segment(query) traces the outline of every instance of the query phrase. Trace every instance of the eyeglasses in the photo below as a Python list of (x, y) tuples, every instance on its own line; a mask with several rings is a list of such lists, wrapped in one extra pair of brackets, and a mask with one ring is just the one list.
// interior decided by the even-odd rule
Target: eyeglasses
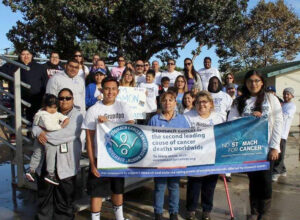
[(251, 80), (249, 79), (248, 78), (247, 83), (253, 84), (253, 83), (257, 84), (262, 81), (258, 79), (254, 80)]
[(173, 63), (167, 63), (167, 65), (176, 65)]
[(82, 57), (82, 55), (75, 54), (74, 57)]
[(193, 63), (186, 63), (183, 65), (188, 66), (189, 66)]
[(52, 56), (51, 59), (59, 59), (59, 57), (57, 56)]
[(73, 97), (62, 97), (64, 96), (60, 97), (59, 98), (58, 97), (59, 101), (63, 101), (64, 100), (68, 101), (72, 100)]
[(144, 65), (141, 65), (137, 64), (136, 67), (144, 67)]
[(207, 104), (209, 102), (207, 101), (198, 101), (197, 104)]
[(144, 66), (149, 66), (149, 64), (144, 64)]

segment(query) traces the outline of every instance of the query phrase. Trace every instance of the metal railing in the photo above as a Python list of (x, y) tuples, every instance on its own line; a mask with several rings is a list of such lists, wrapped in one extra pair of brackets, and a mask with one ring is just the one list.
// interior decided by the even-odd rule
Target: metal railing
[(29, 157), (23, 154), (23, 141), (32, 142), (27, 137), (23, 137), (22, 132), (22, 122), (28, 125), (32, 124), (28, 120), (22, 117), (22, 104), (27, 107), (31, 107), (30, 103), (26, 102), (27, 101), (21, 99), (21, 86), (30, 89), (31, 85), (21, 82), (21, 76), (20, 69), (28, 70), (27, 71), (31, 69), (27, 66), (10, 59), (4, 56), (0, 56), (0, 59), (4, 60), (8, 63), (11, 63), (19, 68), (14, 72), (13, 77), (5, 73), (0, 72), (0, 76), (10, 81), (14, 82), (14, 95), (0, 88), (0, 92), (5, 94), (14, 100), (14, 108), (10, 110), (1, 103), (0, 105), (0, 109), (5, 112), (9, 115), (14, 117), (14, 127), (8, 124), (1, 120), (0, 123), (1, 127), (3, 127), (16, 135), (16, 141), (15, 145), (9, 142), (7, 133), (6, 135), (6, 139), (1, 137), (0, 138), (1, 141), (16, 152), (14, 160), (17, 166), (17, 176), (15, 174), (14, 163), (11, 164), (12, 168), (12, 180), (14, 181), (16, 176), (17, 178), (17, 183), (18, 187), (22, 187), (25, 185), (24, 174), (24, 160), (23, 162), (24, 156), (26, 159), (30, 159)]

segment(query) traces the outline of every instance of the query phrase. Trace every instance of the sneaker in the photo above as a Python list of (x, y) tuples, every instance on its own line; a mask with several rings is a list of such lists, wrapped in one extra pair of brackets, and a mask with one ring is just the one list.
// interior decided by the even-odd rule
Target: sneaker
[(28, 169), (25, 174), (27, 180), (31, 182), (34, 182), (35, 181), (34, 176), (35, 176), (35, 172), (33, 170), (29, 169)]
[(200, 219), (205, 220), (211, 220), (210, 215), (210, 213), (208, 212), (203, 212), (202, 214), (202, 218)]
[(284, 172), (280, 174), (280, 176), (285, 177), (287, 176), (287, 172)]
[(170, 213), (170, 220), (178, 220), (178, 214), (176, 213)]
[(232, 182), (232, 177), (230, 176), (225, 176), (227, 182)]
[(55, 185), (59, 185), (59, 183), (55, 175), (56, 174), (48, 174), (45, 178), (44, 176), (45, 181), (46, 181), (51, 184)]
[(155, 220), (162, 220), (163, 219), (162, 214), (156, 213), (155, 214)]
[(281, 174), (273, 174), (272, 176), (272, 180), (273, 182), (277, 182), (280, 175)]
[(196, 220), (196, 215), (195, 211), (188, 211), (187, 214), (186, 219), (189, 220)]

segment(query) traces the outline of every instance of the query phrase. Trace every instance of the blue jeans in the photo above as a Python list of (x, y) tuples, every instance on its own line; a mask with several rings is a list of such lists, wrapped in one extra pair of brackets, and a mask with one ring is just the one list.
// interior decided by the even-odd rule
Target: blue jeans
[(154, 178), (155, 185), (154, 198), (154, 212), (157, 214), (163, 214), (164, 197), (166, 186), (168, 187), (169, 211), (169, 213), (178, 213), (179, 207), (179, 185), (180, 177), (157, 177), (159, 178)]
[(198, 204), (200, 193), (201, 191), (201, 200), (202, 208), (204, 212), (211, 212), (211, 211), (213, 207), (213, 201), (214, 193), (218, 178), (218, 175), (207, 175), (209, 176), (197, 177), (189, 177), (188, 176), (186, 205), (187, 211), (196, 211), (197, 206)]

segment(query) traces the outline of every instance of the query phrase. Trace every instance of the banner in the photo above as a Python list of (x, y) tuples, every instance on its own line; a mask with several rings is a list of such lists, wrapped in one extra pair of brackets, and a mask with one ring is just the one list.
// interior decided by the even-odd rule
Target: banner
[(145, 177), (172, 176), (187, 176), (200, 175), (245, 172), (268, 169), (270, 163), (266, 161), (268, 152), (268, 123), (266, 118), (245, 117), (234, 121), (223, 123), (203, 130), (191, 129), (184, 129), (144, 126), (140, 125), (105, 123), (97, 124), (97, 139), (96, 143), (98, 148), (97, 154), (98, 162), (97, 166), (102, 176)]
[(146, 105), (146, 90), (145, 88), (133, 87), (124, 87), (120, 86), (119, 89), (119, 93), (116, 99), (119, 101), (121, 101), (127, 103), (129, 107), (132, 112), (134, 119), (145, 119), (146, 117), (145, 111)]

